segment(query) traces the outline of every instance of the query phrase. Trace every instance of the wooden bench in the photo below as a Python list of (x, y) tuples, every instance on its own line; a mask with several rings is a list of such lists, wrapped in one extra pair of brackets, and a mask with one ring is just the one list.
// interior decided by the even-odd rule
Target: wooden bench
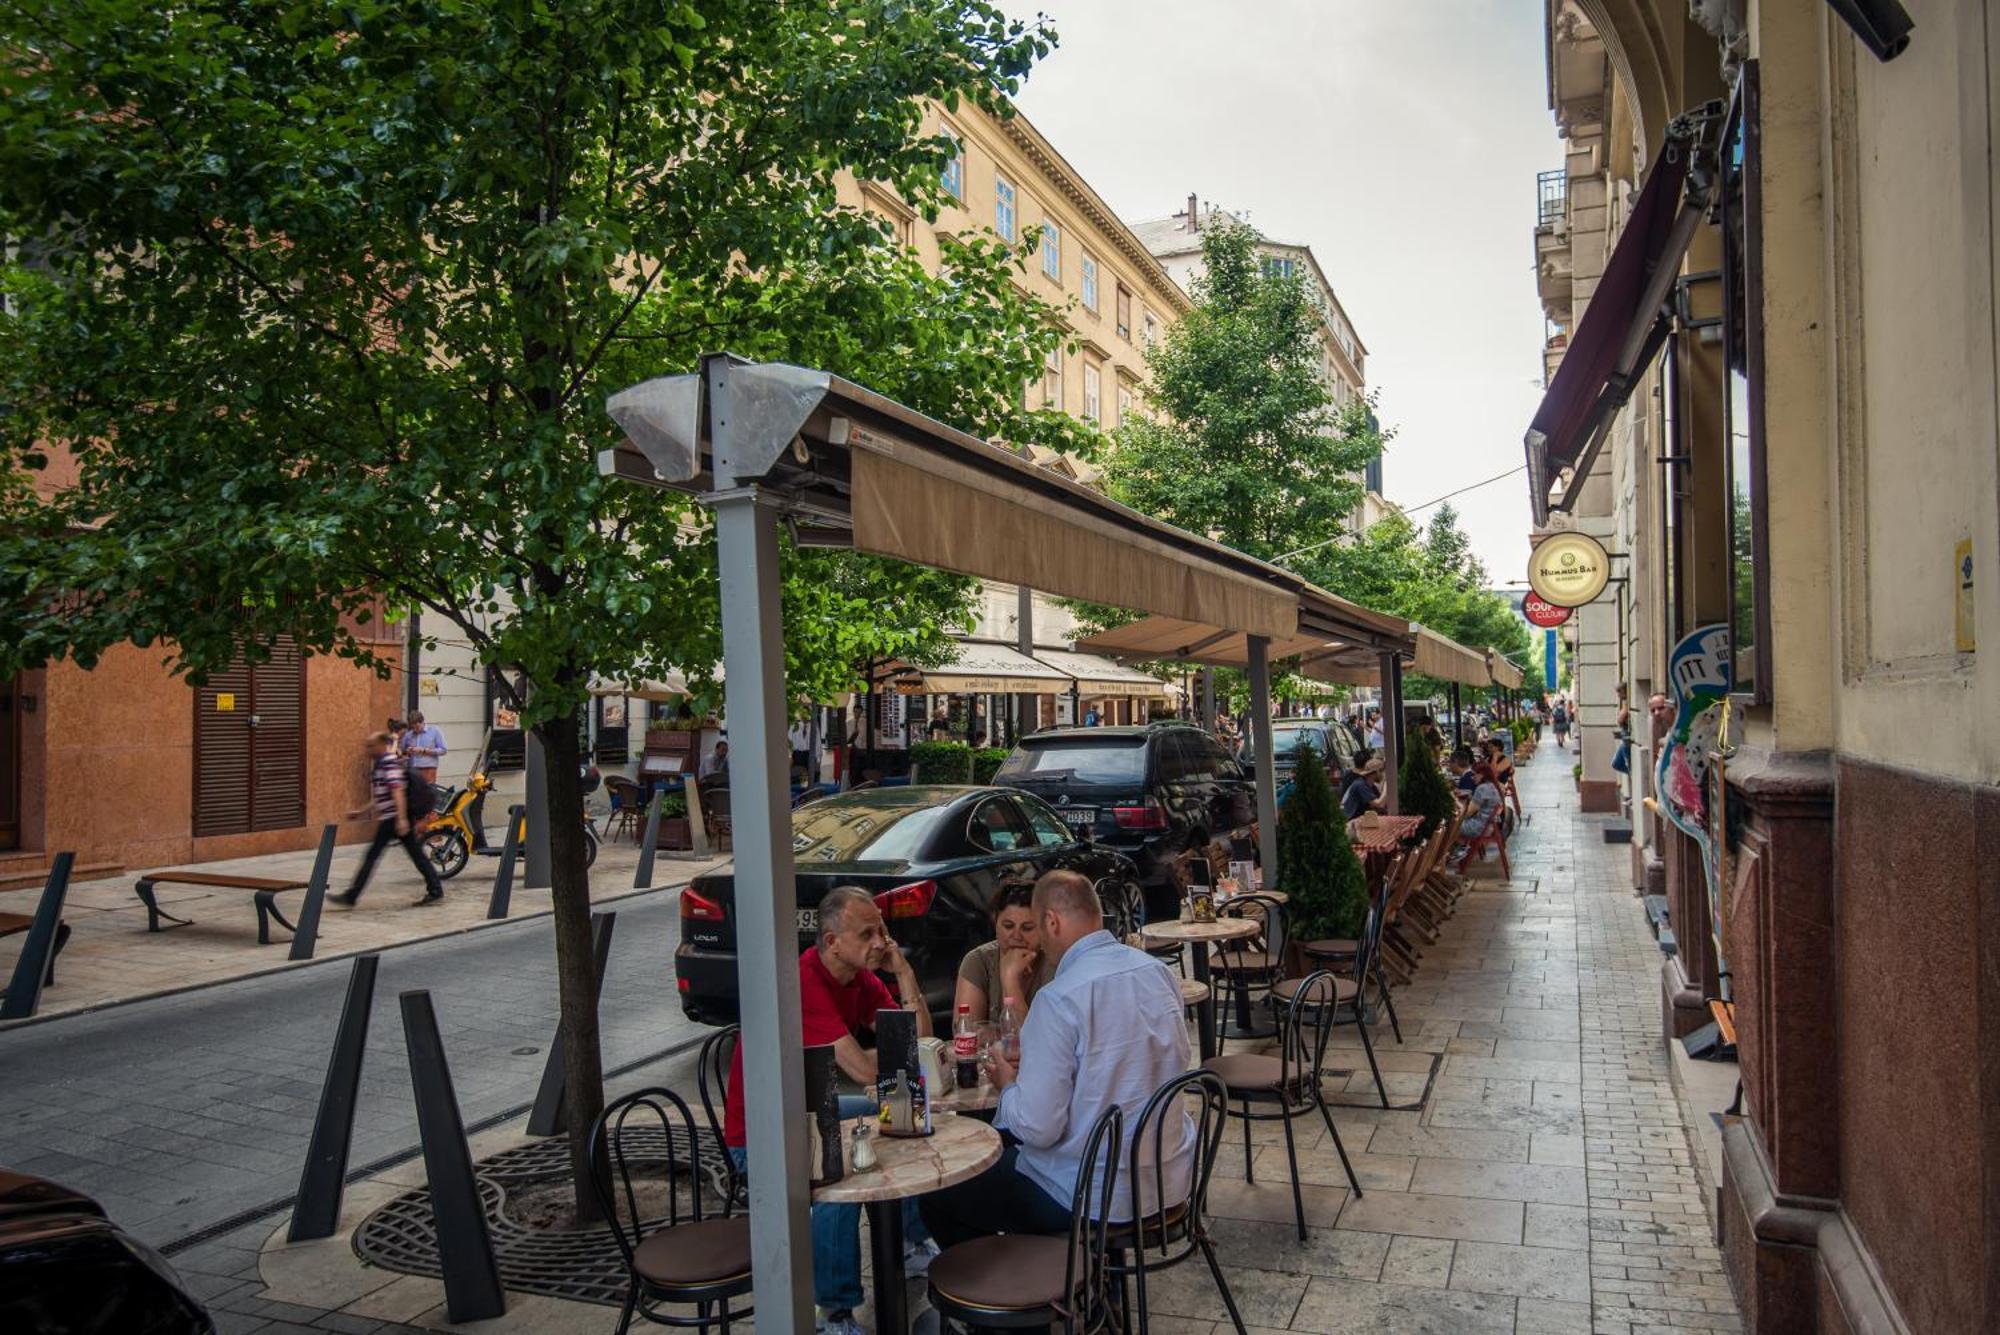
[(309, 881), (304, 879), (280, 879), (219, 874), (192, 869), (176, 869), (148, 873), (137, 880), (135, 892), (148, 911), (150, 932), (162, 932), (161, 919), (176, 925), (188, 925), (192, 920), (177, 917), (160, 908), (153, 888), (159, 884), (177, 884), (252, 891), (257, 914), (259, 944), (271, 944), (269, 925), (272, 918), (295, 934), (298, 928), (277, 909), (275, 898), (278, 893), (308, 888)]
[[(0, 939), (27, 932), (33, 924), (33, 915), (5, 912), (0, 912)], [(55, 959), (67, 944), (72, 931), (66, 922), (59, 922), (45, 977), (45, 985), (53, 985), (55, 981), (54, 968)]]

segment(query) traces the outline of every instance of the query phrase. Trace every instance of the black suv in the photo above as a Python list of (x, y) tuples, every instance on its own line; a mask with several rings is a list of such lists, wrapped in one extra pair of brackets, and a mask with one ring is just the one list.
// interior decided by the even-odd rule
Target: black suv
[(1072, 829), (1132, 859), (1139, 869), (1149, 920), (1177, 917), (1177, 893), (1170, 874), (1171, 859), (1214, 838), (1246, 835), (1255, 818), (1255, 792), (1241, 765), (1214, 736), (1189, 724), (1155, 724), (1143, 726), (1057, 729), (1030, 735), (1018, 743), (993, 777), (996, 784), (1019, 788), (1045, 799)]
[[(1305, 717), (1274, 720), (1271, 725), (1272, 747), (1275, 754), (1275, 785), (1281, 788), (1292, 778), (1297, 750), (1301, 745), (1310, 744), (1331, 772), (1336, 765), (1341, 772), (1351, 769), (1359, 749), (1350, 730), (1337, 720)], [(1253, 741), (1245, 740), (1237, 756), (1247, 773), (1254, 778), (1259, 764)]]

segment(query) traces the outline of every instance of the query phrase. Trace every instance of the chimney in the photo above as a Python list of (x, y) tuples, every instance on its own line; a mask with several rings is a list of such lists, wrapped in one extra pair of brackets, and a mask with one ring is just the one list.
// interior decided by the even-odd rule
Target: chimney
[(1200, 229), (1200, 222), (1198, 212), (1198, 203), (1196, 194), (1191, 192), (1187, 199), (1186, 211), (1188, 220), (1188, 231), (1197, 233)]

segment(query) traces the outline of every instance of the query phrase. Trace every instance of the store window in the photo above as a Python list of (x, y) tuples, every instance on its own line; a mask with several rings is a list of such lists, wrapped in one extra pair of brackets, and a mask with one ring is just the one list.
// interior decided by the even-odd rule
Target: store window
[(629, 756), (628, 700), (622, 696), (601, 696), (597, 702), (597, 727), (595, 749), (595, 763), (601, 766), (615, 766), (627, 763)]
[(941, 173), (941, 183), (946, 193), (962, 202), (964, 197), (965, 161), (962, 137), (948, 124), (942, 127), (942, 134), (952, 144), (952, 155), (943, 166)]
[(1770, 700), (1766, 491), (1763, 447), (1760, 188), (1757, 62), (1750, 61), (1742, 69), (1720, 147), (1724, 301), (1724, 340), (1727, 392), (1724, 399), (1730, 576), (1730, 623), (1735, 691), (1759, 703)]
[(1099, 272), (1097, 259), (1085, 252), (1081, 260), (1081, 275), (1082, 303), (1085, 309), (1096, 315), (1099, 310), (1098, 277)]
[(1042, 271), (1049, 278), (1060, 283), (1062, 277), (1061, 258), (1061, 237), (1058, 225), (1052, 220), (1045, 219), (1042, 225), (1040, 243)]
[(1016, 238), (1016, 195), (1014, 186), (1003, 177), (996, 176), (995, 230), (1004, 241), (1013, 242)]
[[(491, 740), (491, 762), (488, 769), (494, 772), (523, 769), (525, 762), (525, 736), (519, 714), (512, 701), (525, 696), (525, 675), (517, 671), (504, 672), (496, 667), (488, 667), (486, 677), (486, 698)], [(503, 675), (513, 688), (511, 693), (502, 687)]]

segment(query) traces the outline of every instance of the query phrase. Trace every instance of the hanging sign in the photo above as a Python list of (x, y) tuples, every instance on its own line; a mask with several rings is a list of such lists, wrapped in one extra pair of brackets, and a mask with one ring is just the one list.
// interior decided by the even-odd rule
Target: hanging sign
[(1733, 658), (1728, 626), (1715, 624), (1694, 629), (1677, 644), (1669, 657), (1667, 679), (1675, 714), (1673, 726), (1662, 741), (1653, 781), (1662, 814), (1696, 844), (1704, 874), (1723, 1000), (1731, 999), (1726, 955), (1726, 826), (1724, 821), (1722, 768), (1727, 757), (1728, 698), (1733, 685)]
[(1562, 625), (1569, 620), (1572, 614), (1572, 608), (1554, 604), (1536, 594), (1531, 593), (1523, 599), (1522, 614), (1530, 624), (1538, 628), (1551, 629)]
[(1609, 579), (1609, 557), (1602, 545), (1589, 535), (1578, 532), (1552, 534), (1533, 549), (1529, 563), (1528, 578), (1533, 591), (1547, 602), (1558, 607), (1573, 608), (1591, 602), (1603, 592)]

